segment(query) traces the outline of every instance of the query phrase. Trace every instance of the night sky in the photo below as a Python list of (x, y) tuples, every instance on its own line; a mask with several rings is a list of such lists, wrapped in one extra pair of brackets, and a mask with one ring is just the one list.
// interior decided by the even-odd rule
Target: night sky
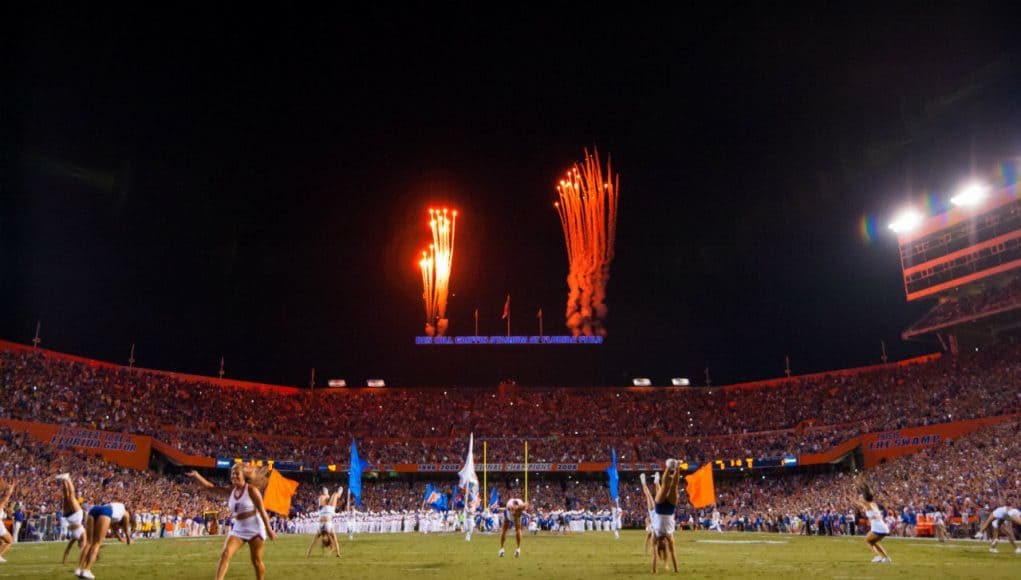
[[(925, 3), (872, 14), (855, 3), (823, 13), (779, 12), (772, 6), (719, 5), (719, 13), (652, 11), (618, 14), (581, 4), (572, 10), (505, 5), (254, 13), (249, 7), (173, 14), (110, 12), (93, 5), (9, 15), (0, 120), (0, 338), (28, 342), (41, 318), (43, 347), (123, 363), (133, 341), (139, 366), (213, 375), (223, 354), (229, 377), (306, 386), (310, 369), (359, 384), (372, 377), (403, 385), (492, 385), (507, 377), (524, 384), (624, 384), (644, 375), (661, 384), (678, 375), (703, 381), (707, 365), (716, 384), (779, 376), (788, 353), (795, 373), (877, 363), (883, 339), (892, 359), (934, 351), (938, 344), (900, 341), (899, 334), (932, 304), (906, 304), (895, 241), (886, 226), (897, 207), (930, 194), (943, 200), (971, 174), (995, 180), (998, 163), (1021, 156), (1021, 32), (1008, 9), (971, 2), (942, 12)], [(449, 314), (453, 334), (473, 334), (472, 312), (479, 307), (481, 334), (503, 334), (503, 298), (511, 293), (513, 334), (537, 334), (536, 309), (543, 307), (546, 334), (563, 331), (567, 262), (554, 202), (556, 180), (593, 145), (612, 157), (621, 182), (617, 248), (608, 288), (609, 336), (604, 347), (415, 348), (424, 320), (417, 256), (427, 242), (426, 207), (447, 204), (460, 210)], [(875, 225), (871, 239), (860, 228), (864, 216)]]

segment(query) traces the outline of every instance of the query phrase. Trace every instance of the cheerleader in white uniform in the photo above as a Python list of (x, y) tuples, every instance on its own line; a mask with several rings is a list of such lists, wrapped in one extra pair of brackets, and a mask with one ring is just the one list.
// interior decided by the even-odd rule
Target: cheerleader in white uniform
[(90, 570), (98, 558), (99, 552), (108, 531), (113, 531), (118, 540), (123, 541), (128, 545), (132, 544), (131, 532), (132, 514), (123, 503), (112, 502), (104, 504), (92, 506), (88, 513), (85, 529), (86, 539), (85, 547), (82, 551), (79, 560), (79, 567), (75, 572), (78, 577), (91, 580), (95, 578)]
[(522, 499), (509, 499), (504, 510), (504, 515), (502, 520), (499, 557), (503, 557), (505, 553), (504, 545), (507, 533), (510, 527), (514, 527), (516, 543), (515, 558), (520, 557), (522, 536), (521, 531), (522, 517), (528, 506)]
[(975, 537), (980, 538), (987, 529), (990, 529), (991, 545), (989, 551), (994, 553), (998, 552), (997, 545), (999, 542), (999, 535), (1002, 529), (1010, 542), (1016, 553), (1021, 554), (1021, 547), (1017, 546), (1012, 529), (1011, 522), (1021, 525), (1021, 512), (1015, 508), (1009, 508), (1006, 506), (1000, 506), (993, 510), (982, 525)]
[(674, 539), (676, 506), (677, 506), (680, 481), (682, 477), (678, 459), (667, 459), (661, 485), (656, 493), (653, 509), (651, 513), (653, 539), (652, 572), (656, 573), (659, 559), (665, 561), (669, 554), (674, 573), (678, 572)]
[(320, 539), (323, 549), (329, 548), (335, 553), (336, 557), (340, 558), (340, 550), (334, 527), (333, 520), (336, 513), (337, 504), (344, 488), (339, 486), (334, 494), (330, 495), (327, 488), (323, 486), (319, 499), (319, 517), (317, 530), (305, 555), (310, 556), (313, 547)]
[[(2, 500), (0, 500), (0, 564), (7, 561), (2, 557), (10, 548), (13, 543), (13, 538), (4, 525), (3, 521), (6, 517), (5, 508), (13, 493), (14, 487), (14, 483), (8, 484), (6, 492)], [(4, 483), (0, 481), (0, 487)]]
[(879, 543), (890, 534), (890, 529), (883, 517), (883, 512), (875, 501), (873, 492), (865, 482), (860, 480), (858, 488), (859, 498), (855, 498), (854, 502), (860, 510), (864, 512), (870, 523), (870, 530), (865, 539), (868, 546), (876, 554), (872, 561), (874, 563), (891, 563), (892, 561), (883, 547)]
[(77, 498), (75, 487), (69, 473), (61, 473), (54, 478), (61, 484), (61, 500), (62, 512), (68, 523), (69, 541), (63, 553), (62, 563), (66, 564), (70, 550), (76, 542), (79, 546), (80, 552), (85, 549), (87, 538), (84, 526), (84, 514)]
[(275, 532), (271, 529), (268, 515), (263, 504), (263, 499), (260, 490), (250, 483), (242, 465), (236, 463), (230, 470), (231, 487), (220, 487), (213, 484), (193, 470), (186, 474), (195, 479), (210, 492), (218, 496), (228, 498), (228, 508), (234, 523), (223, 547), (215, 576), (216, 580), (222, 580), (225, 576), (232, 558), (244, 543), (248, 543), (257, 580), (265, 580), (265, 565), (262, 558), (263, 547), (265, 538), (272, 540), (276, 538)]
[[(647, 507), (645, 522), (646, 526), (645, 554), (648, 555), (654, 538), (653, 533), (652, 522), (654, 511), (655, 501), (654, 496), (647, 485), (645, 473), (640, 474), (640, 480)], [(654, 482), (656, 490), (658, 491), (659, 473), (657, 472), (654, 476)]]

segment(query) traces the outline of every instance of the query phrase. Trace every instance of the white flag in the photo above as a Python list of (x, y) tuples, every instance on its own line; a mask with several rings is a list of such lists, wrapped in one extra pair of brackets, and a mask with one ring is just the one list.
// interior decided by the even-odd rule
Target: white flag
[(458, 474), (459, 476), (459, 487), (463, 488), (470, 483), (474, 483), (477, 488), (479, 481), (475, 470), (473, 452), (473, 434), (470, 435), (469, 447), (464, 466)]

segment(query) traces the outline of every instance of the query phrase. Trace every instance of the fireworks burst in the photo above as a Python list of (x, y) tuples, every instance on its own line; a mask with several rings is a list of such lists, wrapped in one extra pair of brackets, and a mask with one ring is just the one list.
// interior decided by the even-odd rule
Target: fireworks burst
[(449, 323), (446, 314), (450, 275), (452, 266), (457, 211), (445, 209), (439, 210), (429, 208), (430, 224), (433, 242), (428, 249), (422, 252), (422, 258), (419, 263), (423, 280), (423, 296), (426, 313), (426, 334), (430, 336), (437, 334), (441, 336), (445, 334)]
[(574, 335), (606, 334), (604, 322), (607, 314), (605, 287), (609, 277), (609, 268), (613, 258), (619, 185), (619, 175), (614, 174), (608, 157), (606, 165), (605, 180), (596, 150), (591, 156), (586, 149), (584, 162), (574, 166), (556, 188), (560, 199), (555, 203), (564, 232), (569, 264), (567, 280), (569, 288), (566, 312), (566, 324)]

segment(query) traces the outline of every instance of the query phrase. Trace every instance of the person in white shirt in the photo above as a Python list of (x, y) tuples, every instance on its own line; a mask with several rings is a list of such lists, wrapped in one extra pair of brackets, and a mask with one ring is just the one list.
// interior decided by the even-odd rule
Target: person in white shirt
[(1000, 506), (992, 511), (980, 528), (975, 537), (979, 539), (988, 528), (990, 531), (991, 545), (989, 551), (994, 553), (998, 552), (997, 547), (1001, 530), (1003, 531), (1016, 553), (1021, 554), (1021, 549), (1016, 544), (1011, 523), (1021, 525), (1021, 512), (1016, 508), (1010, 508), (1006, 506)]
[(864, 512), (870, 523), (870, 530), (865, 539), (866, 543), (876, 555), (873, 559), (872, 563), (892, 563), (891, 559), (880, 542), (890, 534), (890, 528), (883, 518), (883, 513), (874, 499), (874, 495), (870, 487), (861, 480), (857, 489), (861, 499), (853, 499), (854, 503)]
[(333, 524), (333, 519), (336, 513), (337, 504), (344, 488), (340, 487), (331, 495), (324, 486), (318, 499), (319, 505), (319, 511), (318, 526), (306, 553), (306, 557), (310, 556), (311, 552), (317, 541), (321, 541), (322, 548), (332, 550), (339, 559), (341, 555), (339, 545)]
[(113, 502), (105, 504), (92, 506), (89, 511), (85, 529), (87, 540), (86, 547), (82, 550), (79, 560), (79, 567), (75, 572), (78, 577), (92, 580), (96, 578), (90, 570), (98, 558), (101, 547), (108, 531), (113, 530), (119, 539), (130, 545), (132, 541), (132, 514), (123, 503)]
[(501, 529), (499, 557), (503, 557), (505, 552), (504, 546), (506, 538), (507, 532), (512, 526), (515, 530), (516, 548), (514, 558), (520, 557), (522, 536), (521, 531), (521, 520), (524, 513), (528, 506), (523, 500), (514, 498), (515, 499), (509, 499), (504, 510)]
[[(10, 548), (14, 542), (12, 535), (6, 528), (3, 522), (7, 515), (5, 511), (6, 506), (12, 496), (15, 484), (11, 483), (7, 485), (6, 493), (1, 501), (0, 499), (0, 563), (6, 562), (3, 556)], [(5, 483), (0, 480), (0, 487)]]
[(69, 474), (63, 473), (54, 478), (61, 484), (61, 498), (62, 512), (67, 522), (67, 527), (70, 539), (63, 553), (62, 562), (66, 564), (68, 555), (72, 546), (77, 542), (80, 552), (84, 550), (87, 540), (84, 525), (84, 514), (76, 496), (76, 490)]
[(251, 554), (251, 558), (257, 580), (263, 580), (265, 576), (265, 565), (262, 558), (264, 539), (275, 540), (276, 534), (271, 527), (269, 517), (264, 506), (261, 492), (256, 486), (251, 485), (242, 465), (238, 463), (230, 469), (231, 487), (218, 487), (193, 470), (185, 474), (194, 478), (209, 492), (228, 499), (228, 509), (235, 522), (222, 550), (216, 573), (215, 580), (222, 580), (226, 574), (231, 560), (244, 543), (248, 543)]

